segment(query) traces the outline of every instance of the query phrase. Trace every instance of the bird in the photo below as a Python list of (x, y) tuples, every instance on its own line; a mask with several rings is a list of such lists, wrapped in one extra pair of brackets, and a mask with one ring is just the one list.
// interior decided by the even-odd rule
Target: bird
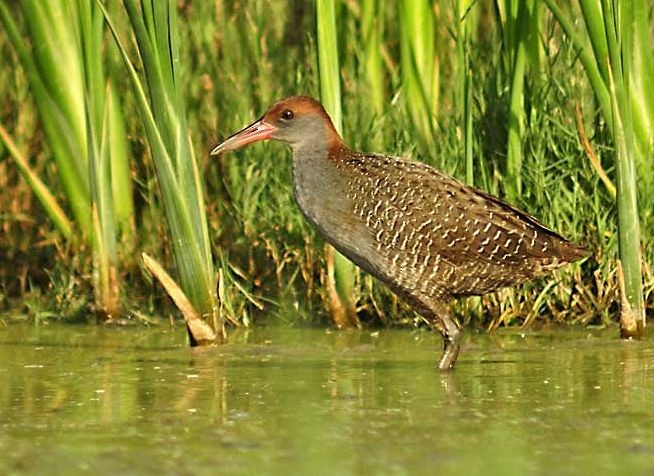
[(462, 297), (485, 294), (501, 288), (517, 285), (587, 256), (588, 252), (583, 246), (569, 241), (540, 223), (536, 219), (499, 198), (465, 184), (429, 165), (413, 159), (354, 151), (346, 146), (321, 103), (310, 96), (291, 96), (276, 102), (259, 119), (228, 138), (211, 150), (210, 155), (215, 156), (262, 140), (277, 140), (290, 145), (292, 152), (292, 186), (295, 199), (303, 215), (331, 245), (366, 272), (377, 278), (427, 320), (443, 337), (443, 352), (436, 366), (443, 371), (453, 368), (461, 348), (461, 326), (451, 312), (449, 302)]

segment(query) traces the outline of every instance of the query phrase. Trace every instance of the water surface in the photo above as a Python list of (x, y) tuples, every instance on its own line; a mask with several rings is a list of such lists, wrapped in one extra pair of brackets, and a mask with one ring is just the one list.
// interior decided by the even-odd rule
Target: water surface
[(456, 370), (445, 375), (434, 370), (441, 339), (434, 333), (404, 330), (335, 332), (313, 329), (260, 329), (233, 332), (230, 344), (216, 348), (188, 349), (183, 328), (112, 328), (88, 326), (13, 326), (0, 329), (0, 474), (362, 474), (654, 474), (654, 347), (648, 342), (619, 342), (614, 332), (582, 330), (468, 335)]

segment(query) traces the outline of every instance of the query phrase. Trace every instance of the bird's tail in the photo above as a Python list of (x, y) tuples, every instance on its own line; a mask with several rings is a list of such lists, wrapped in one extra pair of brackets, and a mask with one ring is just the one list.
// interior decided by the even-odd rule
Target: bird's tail
[(535, 271), (535, 276), (541, 275), (548, 272), (559, 268), (568, 264), (590, 256), (591, 252), (583, 245), (560, 239), (551, 244), (557, 251), (537, 260), (534, 267)]
[(587, 257), (591, 255), (591, 252), (584, 245), (576, 243), (571, 242), (566, 240), (557, 244), (559, 249), (559, 255), (561, 260), (569, 263), (580, 260)]

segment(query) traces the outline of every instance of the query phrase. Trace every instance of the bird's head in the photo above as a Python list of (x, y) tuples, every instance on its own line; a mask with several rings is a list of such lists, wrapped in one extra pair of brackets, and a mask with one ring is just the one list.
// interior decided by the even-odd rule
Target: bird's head
[(318, 148), (323, 147), (330, 149), (341, 144), (341, 139), (334, 127), (330, 118), (321, 104), (313, 98), (305, 96), (292, 96), (276, 103), (258, 120), (228, 138), (211, 151), (211, 155), (217, 155), (223, 152), (234, 150), (255, 142), (272, 139), (285, 142), (295, 149), (308, 145)]

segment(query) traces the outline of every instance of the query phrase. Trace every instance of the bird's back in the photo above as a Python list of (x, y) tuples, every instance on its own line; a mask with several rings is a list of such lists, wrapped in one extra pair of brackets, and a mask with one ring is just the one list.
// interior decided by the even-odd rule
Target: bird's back
[(348, 223), (348, 229), (357, 228), (358, 243), (345, 252), (358, 264), (396, 289), (408, 294), (440, 295), (453, 297), (486, 293), (502, 287), (515, 285), (585, 256), (584, 249), (566, 240), (531, 217), (497, 198), (475, 189), (423, 163), (399, 158), (348, 152), (336, 166), (348, 178), (344, 188), (351, 218), (357, 224)]

